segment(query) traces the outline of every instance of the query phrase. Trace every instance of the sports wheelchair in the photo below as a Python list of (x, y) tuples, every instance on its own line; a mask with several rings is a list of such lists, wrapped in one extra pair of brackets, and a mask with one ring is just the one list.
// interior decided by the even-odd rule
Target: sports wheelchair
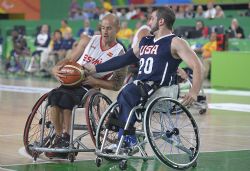
[[(119, 114), (119, 107), (117, 102), (113, 102), (103, 114), (99, 122), (96, 135), (96, 164), (98, 167), (102, 164), (103, 158), (110, 160), (118, 160), (120, 169), (123, 170), (127, 168), (127, 159), (143, 159), (144, 161), (155, 158), (155, 156), (163, 163), (175, 169), (186, 169), (190, 167), (196, 167), (197, 163), (196, 161), (199, 153), (200, 141), (199, 133), (197, 125), (191, 113), (177, 100), (178, 86), (174, 86), (166, 87), (162, 87), (153, 92), (149, 97), (143, 95), (139, 105), (135, 106), (130, 112), (126, 123), (122, 126), (117, 119)], [(137, 139), (137, 144), (132, 147), (125, 147), (124, 142), (125, 136), (135, 134)], [(132, 115), (136, 115), (137, 121), (135, 126), (131, 127), (130, 122)], [(118, 131), (120, 127), (124, 128), (124, 132), (119, 141), (118, 139)], [(110, 149), (113, 144), (117, 144), (116, 148)], [(139, 84), (141, 92), (143, 92), (143, 88)]]
[[(23, 142), (27, 153), (33, 157), (34, 161), (44, 152), (66, 153), (68, 159), (73, 163), (76, 155), (80, 152), (94, 152), (95, 138), (97, 125), (101, 115), (105, 110), (112, 102), (109, 98), (96, 89), (90, 89), (84, 96), (81, 101), (80, 105), (75, 105), (72, 111), (71, 129), (70, 136), (70, 142), (68, 148), (49, 148), (55, 137), (55, 132), (53, 124), (51, 121), (51, 117), (49, 113), (48, 96), (49, 93), (44, 94), (35, 104), (32, 109), (30, 114), (26, 122), (23, 137)], [(86, 146), (86, 140), (83, 139), (89, 134), (94, 144), (91, 149), (89, 142)], [(85, 115), (87, 124), (83, 124), (84, 122), (84, 113)]]

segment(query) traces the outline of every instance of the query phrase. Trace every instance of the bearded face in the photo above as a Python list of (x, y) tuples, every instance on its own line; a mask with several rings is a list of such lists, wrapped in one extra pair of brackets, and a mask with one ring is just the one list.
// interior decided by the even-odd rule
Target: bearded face
[(149, 20), (148, 23), (148, 24), (151, 29), (150, 33), (153, 34), (157, 31), (159, 30), (158, 19), (156, 15), (157, 12), (155, 10), (151, 15)]

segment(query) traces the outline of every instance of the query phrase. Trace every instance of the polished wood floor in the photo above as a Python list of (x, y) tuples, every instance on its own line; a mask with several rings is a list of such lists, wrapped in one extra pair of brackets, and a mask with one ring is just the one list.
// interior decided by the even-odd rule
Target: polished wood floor
[[(33, 160), (24, 152), (22, 139), (25, 122), (36, 100), (47, 90), (54, 88), (58, 85), (54, 80), (35, 80), (27, 78), (28, 79), (16, 79), (0, 78), (0, 86), (6, 85), (17, 86), (26, 86), (30, 87), (41, 88), (41, 92), (36, 92), (32, 90), (29, 92), (18, 92), (20, 89), (14, 87), (12, 90), (0, 90), (0, 166), (32, 163)], [(201, 137), (201, 151), (234, 151), (250, 149), (250, 112), (241, 112), (226, 110), (209, 109), (206, 114), (200, 115), (197, 110), (193, 110), (193, 115), (198, 123)], [(223, 95), (214, 93), (216, 94), (207, 94), (208, 103), (233, 103), (250, 105), (250, 96), (232, 95)], [(76, 158), (79, 160), (94, 159), (95, 155), (92, 153), (82, 153)], [(105, 91), (106, 94), (113, 99), (115, 98), (116, 94), (112, 92)], [(51, 160), (42, 157), (38, 162), (47, 162)]]

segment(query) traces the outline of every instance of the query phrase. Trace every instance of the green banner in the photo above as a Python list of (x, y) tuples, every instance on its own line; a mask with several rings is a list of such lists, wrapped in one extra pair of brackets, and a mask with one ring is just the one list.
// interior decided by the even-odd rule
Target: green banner
[(248, 74), (250, 73), (250, 69), (249, 65), (250, 61), (250, 52), (235, 52), (229, 51), (227, 52), (215, 52), (212, 54), (211, 75), (211, 83), (212, 87), (230, 88), (239, 89), (250, 89), (250, 78)]

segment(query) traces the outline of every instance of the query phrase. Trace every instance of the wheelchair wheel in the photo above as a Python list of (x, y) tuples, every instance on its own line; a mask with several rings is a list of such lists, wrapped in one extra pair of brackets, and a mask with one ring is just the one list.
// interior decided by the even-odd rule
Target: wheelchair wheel
[[(102, 116), (100, 120), (99, 124), (97, 128), (96, 137), (96, 148), (100, 150), (103, 142), (105, 132), (108, 128), (108, 123), (111, 117), (112, 118), (118, 118), (119, 108), (117, 102), (114, 103), (113, 102)], [(109, 128), (109, 132), (106, 138), (106, 141), (104, 147), (107, 147), (113, 144), (119, 143), (118, 142), (118, 134), (119, 128), (115, 126), (111, 126), (113, 127)]]
[[(158, 159), (165, 164), (175, 169), (185, 169), (195, 165), (198, 156), (200, 143), (199, 140), (199, 134), (197, 125), (194, 119), (189, 111), (177, 101), (173, 99), (165, 97), (159, 97), (151, 102), (148, 106), (145, 113), (144, 123), (144, 127), (148, 141)], [(178, 115), (173, 115), (173, 110), (178, 106)]]
[(94, 144), (96, 143), (96, 139), (95, 139), (97, 127), (101, 116), (112, 102), (108, 97), (100, 92), (97, 92), (90, 96), (89, 95), (85, 104), (86, 121), (88, 128), (90, 136)]
[[(47, 112), (48, 112), (46, 108), (48, 94), (44, 94), (36, 103), (32, 109), (32, 110), (26, 122), (23, 137), (23, 142), (27, 153), (32, 156), (34, 152), (32, 151), (31, 147), (35, 146), (44, 147), (48, 147), (52, 141), (54, 137), (54, 129), (50, 120), (50, 117)], [(42, 131), (43, 114), (45, 114), (45, 121), (44, 134), (42, 144), (40, 144), (41, 133)]]

